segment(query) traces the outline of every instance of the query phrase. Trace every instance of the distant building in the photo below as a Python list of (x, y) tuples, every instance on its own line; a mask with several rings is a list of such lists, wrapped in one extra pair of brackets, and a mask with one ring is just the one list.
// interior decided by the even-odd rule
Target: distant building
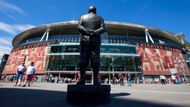
[(4, 68), (8, 59), (9, 55), (8, 54), (4, 54), (1, 60), (0, 67), (0, 74), (2, 74)]
[[(111, 76), (121, 74), (127, 75), (127, 73), (131, 73), (135, 77), (143, 75), (146, 78), (158, 77), (159, 75), (163, 75), (170, 76), (173, 74), (177, 74), (183, 77), (184, 73), (189, 79), (190, 75), (190, 70), (186, 63), (187, 59), (185, 56), (188, 53), (190, 44), (184, 39), (184, 35), (180, 34), (176, 35), (172, 33), (166, 31), (151, 27), (141, 25), (125, 23), (117, 22), (105, 22), (106, 32), (101, 36), (102, 40), (101, 49), (101, 60), (100, 75), (103, 79), (103, 77)], [(3, 72), (5, 74), (16, 74), (16, 67), (21, 63), (19, 62), (25, 61), (28, 66), (32, 60), (37, 67), (37, 74), (42, 75), (40, 74), (51, 73), (54, 75), (68, 76), (74, 78), (80, 70), (77, 66), (79, 59), (79, 53), (80, 49), (79, 45), (80, 39), (80, 35), (76, 28), (78, 21), (70, 21), (39, 26), (25, 31), (17, 35), (12, 41), (13, 47), (6, 65)], [(91, 75), (92, 71), (87, 74)], [(89, 72), (92, 69), (88, 68)]]

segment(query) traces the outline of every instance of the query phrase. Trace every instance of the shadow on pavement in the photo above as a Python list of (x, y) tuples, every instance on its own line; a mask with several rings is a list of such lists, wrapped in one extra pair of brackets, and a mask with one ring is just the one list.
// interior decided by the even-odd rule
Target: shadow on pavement
[(112, 95), (111, 93), (111, 98), (121, 97), (122, 96), (127, 96), (131, 94), (128, 93), (113, 93)]
[[(56, 107), (64, 107), (73, 106), (69, 104), (66, 99), (66, 92), (62, 91), (51, 91), (45, 90), (27, 89), (9, 88), (0, 88), (0, 106), (3, 107)], [(109, 102), (105, 104), (89, 105), (88, 104), (82, 105), (79, 106), (97, 106), (102, 107), (100, 106), (115, 107), (126, 107), (124, 106), (133, 107), (174, 107), (178, 107), (173, 105), (159, 104), (147, 102), (136, 100), (126, 99), (122, 99), (122, 96), (130, 96), (130, 94), (128, 93), (112, 93), (111, 96), (110, 102)], [(76, 104), (75, 106), (77, 106)]]

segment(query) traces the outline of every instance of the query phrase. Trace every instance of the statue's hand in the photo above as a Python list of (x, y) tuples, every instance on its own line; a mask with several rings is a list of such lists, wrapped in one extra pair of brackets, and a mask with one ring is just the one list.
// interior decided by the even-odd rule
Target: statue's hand
[(89, 35), (91, 36), (95, 35), (95, 34), (94, 30), (89, 30)]

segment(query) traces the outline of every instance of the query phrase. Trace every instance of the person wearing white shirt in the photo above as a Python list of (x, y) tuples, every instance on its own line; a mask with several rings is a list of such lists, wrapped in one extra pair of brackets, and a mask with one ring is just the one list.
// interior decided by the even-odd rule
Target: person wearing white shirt
[(175, 84), (176, 83), (176, 79), (175, 75), (172, 75), (171, 78), (173, 83)]
[(24, 73), (26, 70), (25, 62), (21, 62), (23, 63), (17, 67), (16, 81), (16, 84), (13, 86), (18, 86), (16, 85), (21, 86), (21, 81), (23, 77)]
[(34, 76), (36, 69), (36, 65), (35, 67), (34, 62), (31, 62), (31, 65), (27, 68), (26, 75), (26, 81), (24, 85), (22, 86), (25, 87), (28, 82), (28, 85), (29, 87)]

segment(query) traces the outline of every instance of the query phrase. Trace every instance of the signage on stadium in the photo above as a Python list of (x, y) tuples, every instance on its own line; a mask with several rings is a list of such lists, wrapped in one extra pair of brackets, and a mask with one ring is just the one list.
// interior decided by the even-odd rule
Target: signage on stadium
[(17, 47), (12, 49), (11, 53), (17, 51), (25, 49), (33, 48), (38, 47), (42, 47), (47, 46), (47, 43), (38, 43), (34, 44), (29, 44)]
[(140, 43), (136, 43), (136, 45), (140, 47), (151, 48), (161, 49), (171, 51), (178, 52), (182, 53), (180, 52), (182, 51), (176, 48), (174, 48), (163, 46), (161, 46), (153, 44)]

